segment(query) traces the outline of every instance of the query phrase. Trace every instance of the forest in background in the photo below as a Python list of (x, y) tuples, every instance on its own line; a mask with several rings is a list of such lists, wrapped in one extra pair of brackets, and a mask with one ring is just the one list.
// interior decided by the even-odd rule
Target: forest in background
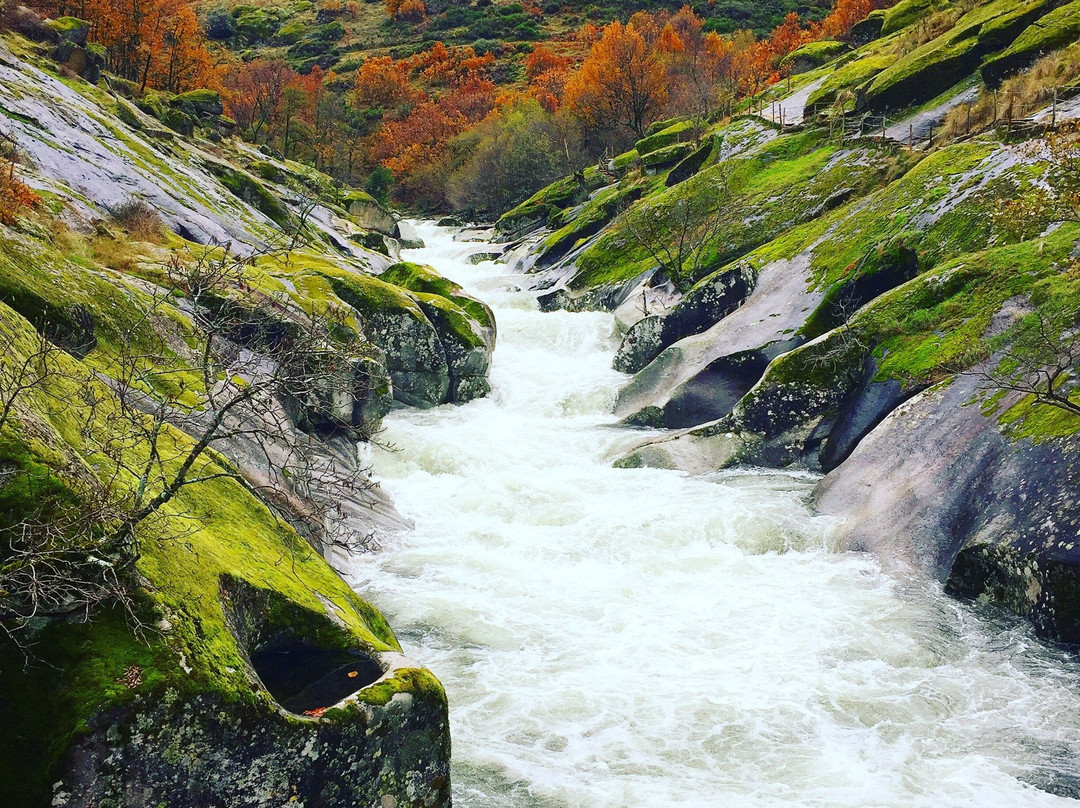
[[(453, 210), (484, 218), (496, 217), (554, 179), (629, 148), (656, 121), (678, 116), (704, 123), (790, 75), (792, 53), (809, 42), (844, 38), (872, 9), (892, 4), (885, 0), (839, 0), (834, 5), (746, 4), (731, 2), (646, 10), (631, 4), (587, 8), (582, 14), (562, 4), (476, 2), (465, 7), (412, 0), (387, 0), (383, 6), (339, 0), (299, 0), (283, 7), (186, 3), (181, 0), (42, 0), (31, 4), (36, 12), (58, 19), (75, 18), (89, 22), (88, 39), (125, 95), (159, 103), (158, 97), (204, 89), (218, 93), (240, 136), (273, 154), (308, 164), (347, 184), (365, 188), (375, 199), (420, 211)], [(365, 41), (365, 24), (374, 13), (381, 20)], [(369, 50), (342, 51), (343, 43)]]

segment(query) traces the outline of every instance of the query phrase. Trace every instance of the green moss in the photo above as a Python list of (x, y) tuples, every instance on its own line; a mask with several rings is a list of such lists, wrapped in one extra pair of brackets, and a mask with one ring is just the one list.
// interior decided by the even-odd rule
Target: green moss
[(441, 295), (416, 292), (415, 297), (424, 309), (426, 315), (439, 332), (441, 339), (454, 339), (460, 344), (469, 348), (482, 348), (486, 345), (483, 337), (475, 330), (472, 324), (474, 320), (463, 308), (450, 299)]
[(380, 279), (413, 292), (441, 296), (486, 328), (493, 328), (495, 324), (492, 313), (486, 305), (465, 293), (461, 286), (440, 275), (430, 267), (410, 262), (400, 262), (386, 269), (379, 275)]
[(294, 223), (292, 215), (283, 202), (255, 177), (228, 164), (216, 161), (207, 161), (206, 165), (209, 169), (231, 193), (265, 215), (282, 229), (291, 229)]
[(84, 20), (71, 16), (63, 16), (56, 19), (49, 20), (45, 23), (64, 40), (70, 40), (72, 36), (87, 31), (90, 27), (90, 23)]
[(335, 294), (349, 305), (365, 316), (396, 310), (406, 312), (416, 319), (424, 319), (424, 315), (413, 298), (400, 287), (372, 276), (347, 272), (325, 268), (318, 273), (328, 280)]
[(889, 36), (923, 19), (933, 13), (950, 7), (951, 3), (947, 0), (902, 0), (894, 6), (886, 10), (881, 33), (882, 37)]
[(630, 167), (640, 159), (640, 155), (636, 148), (616, 156), (613, 160), (613, 165), (618, 170)]
[(635, 146), (635, 150), (643, 157), (651, 152), (670, 146), (679, 141), (692, 138), (693, 122), (686, 120), (682, 120), (638, 141)]
[(989, 58), (982, 66), (982, 75), (988, 84), (996, 85), (1008, 75), (1026, 67), (1042, 55), (1071, 44), (1080, 38), (1080, 0), (1075, 0), (1052, 11), (1024, 30), (1006, 50)]
[(656, 170), (675, 165), (695, 150), (695, 144), (691, 142), (682, 142), (663, 147), (644, 154), (641, 158), (642, 165), (648, 170)]
[(362, 690), (355, 696), (358, 701), (375, 706), (386, 706), (397, 693), (406, 693), (423, 694), (429, 697), (445, 701), (445, 696), (439, 682), (430, 671), (420, 668), (404, 668), (396, 671), (392, 677)]
[(976, 252), (946, 262), (899, 288), (882, 296), (856, 318), (853, 325), (867, 330), (879, 346), (879, 377), (906, 380), (933, 381), (958, 368), (967, 367), (988, 355), (990, 349), (985, 337), (993, 317), (1007, 300), (1031, 294), (1041, 283), (1063, 283), (1056, 268), (1067, 262), (1077, 230), (1064, 227), (1050, 237)]
[[(501, 216), (496, 225), (499, 232), (508, 233), (515, 232), (526, 224), (546, 222), (559, 211), (585, 201), (588, 196), (588, 188), (583, 188), (580, 182), (572, 176), (562, 178), (539, 190), (530, 197)], [(592, 187), (600, 187), (594, 183)]]
[(780, 65), (782, 69), (790, 69), (796, 66), (801, 66), (803, 71), (826, 64), (846, 52), (849, 48), (843, 43), (827, 39), (808, 43), (801, 46), (784, 58)]
[[(920, 262), (925, 267), (952, 256), (984, 246), (991, 238), (1004, 235), (996, 227), (990, 212), (992, 200), (1000, 194), (1015, 190), (1015, 179), (1007, 173), (976, 191), (1000, 147), (988, 141), (976, 141), (945, 148), (926, 158), (896, 181), (875, 193), (853, 216), (840, 209), (833, 214), (828, 238), (815, 248), (812, 262), (815, 278), (819, 284), (829, 285), (844, 277), (869, 250), (886, 238), (914, 230), (921, 232)], [(947, 205), (950, 209), (928, 224), (915, 225), (936, 205)], [(948, 199), (963, 196), (961, 203), (949, 206)]]
[(832, 71), (820, 87), (810, 94), (807, 101), (807, 108), (833, 104), (842, 92), (861, 86), (895, 62), (895, 57), (889, 54), (871, 53), (849, 62), (837, 70)]

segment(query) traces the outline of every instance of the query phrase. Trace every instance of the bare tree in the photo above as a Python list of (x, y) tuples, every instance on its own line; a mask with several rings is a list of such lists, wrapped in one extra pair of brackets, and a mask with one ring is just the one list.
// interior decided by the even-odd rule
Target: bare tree
[(733, 205), (728, 189), (727, 177), (720, 176), (714, 187), (707, 192), (700, 188), (687, 189), (678, 188), (674, 191), (675, 197), (671, 204), (642, 203), (627, 208), (620, 216), (621, 229), (637, 244), (642, 247), (670, 278), (695, 280), (701, 277), (708, 264), (714, 257), (716, 247), (726, 232), (731, 219), (729, 212)]
[[(168, 288), (153, 296), (139, 321), (131, 323), (107, 358), (110, 374), (95, 373), (75, 360), (60, 361), (59, 350), (42, 337), (22, 362), (0, 373), (0, 429), (19, 419), (19, 409), (30, 390), (54, 397), (56, 389), (79, 391), (67, 404), (80, 423), (82, 457), (50, 481), (25, 470), (6, 472), (0, 486), (22, 485), (27, 506), (16, 518), (0, 519), (0, 622), (10, 635), (33, 619), (84, 616), (104, 601), (130, 606), (138, 585), (136, 567), (146, 534), (175, 541), (183, 534), (173, 506), (167, 519), (157, 519), (187, 488), (223, 478), (239, 480), (283, 518), (295, 517), (309, 525), (314, 540), (350, 551), (377, 549), (374, 537), (346, 530), (344, 521), (331, 518), (335, 495), (358, 484), (321, 466), (318, 440), (336, 434), (353, 441), (372, 437), (361, 408), (375, 382), (375, 354), (346, 310), (305, 311), (246, 286), (245, 273), (264, 253), (240, 257), (225, 247), (174, 257), (167, 268)], [(180, 292), (192, 324), (188, 342), (168, 330), (164, 307)], [(262, 475), (245, 474), (225, 457), (233, 450), (261, 458)], [(282, 480), (291, 480), (291, 490), (283, 492)], [(66, 494), (54, 489), (62, 478)], [(45, 484), (39, 496), (31, 489)]]
[(986, 388), (1018, 393), (1032, 397), (1035, 403), (1056, 408), (1080, 418), (1080, 403), (1071, 397), (1080, 367), (1080, 311), (1059, 301), (1040, 307), (1018, 324), (996, 365), (990, 370), (979, 369), (965, 372), (977, 376)]

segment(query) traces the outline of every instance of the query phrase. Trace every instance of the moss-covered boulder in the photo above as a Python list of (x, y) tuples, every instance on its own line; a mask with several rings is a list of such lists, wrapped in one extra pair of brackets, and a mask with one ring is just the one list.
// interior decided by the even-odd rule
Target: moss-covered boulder
[(691, 142), (678, 142), (671, 145), (653, 150), (641, 156), (641, 164), (646, 173), (655, 174), (677, 165), (695, 151), (695, 144)]
[(446, 353), (438, 332), (414, 297), (401, 288), (375, 277), (352, 273), (336, 273), (327, 277), (336, 295), (358, 312), (362, 320), (367, 337), (386, 354), (388, 370), (393, 381), (393, 393), (396, 400), (406, 405), (425, 408), (449, 401), (450, 381)]
[(439, 275), (429, 267), (402, 262), (391, 266), (379, 277), (344, 271), (324, 264), (316, 268), (317, 275), (328, 283), (334, 294), (357, 312), (367, 337), (384, 352), (396, 400), (409, 406), (430, 407), (445, 403), (462, 403), (486, 394), (490, 388), (487, 379), (495, 337), (494, 317), (486, 305), (468, 295), (457, 285)]
[(440, 275), (429, 266), (403, 261), (389, 267), (380, 274), (380, 279), (413, 292), (437, 295), (445, 298), (467, 313), (480, 327), (486, 331), (493, 344), (496, 326), (493, 312), (485, 303), (466, 293), (460, 285)]
[[(818, 111), (825, 106), (833, 104), (846, 92), (853, 92), (895, 62), (895, 57), (884, 53), (879, 54), (869, 54), (853, 60), (831, 72), (821, 85), (809, 95), (805, 109), (806, 114)], [(845, 104), (845, 111), (849, 111), (855, 104)]]
[(1027, 67), (1043, 55), (1071, 44), (1080, 38), (1080, 2), (1074, 1), (1052, 11), (1024, 30), (1007, 49), (988, 58), (981, 67), (982, 76), (987, 86), (994, 87), (1010, 75)]
[(690, 178), (701, 170), (712, 155), (716, 140), (712, 138), (707, 138), (704, 143), (681, 160), (669, 171), (665, 180), (665, 186), (671, 187)]
[(847, 38), (853, 45), (860, 46), (871, 42), (881, 36), (884, 22), (884, 9), (874, 9), (863, 20), (856, 22), (848, 33)]
[(171, 102), (189, 113), (201, 119), (207, 119), (224, 114), (224, 107), (219, 93), (213, 90), (205, 89), (197, 89), (177, 95)]
[(460, 286), (439, 275), (430, 267), (408, 262), (401, 262), (388, 268), (380, 275), (381, 279), (411, 291), (423, 311), (438, 333), (445, 352), (449, 379), (448, 401), (460, 403), (485, 395), (490, 391), (488, 376), (495, 339), (495, 322), (493, 313), (487, 305), (464, 292)]
[(85, 47), (87, 43), (87, 38), (90, 28), (90, 22), (71, 16), (64, 16), (45, 22), (57, 35), (62, 42), (69, 42), (80, 47)]
[(781, 68), (793, 75), (804, 73), (826, 64), (846, 52), (849, 48), (845, 43), (827, 39), (808, 43), (798, 48), (781, 61)]
[(396, 231), (397, 221), (396, 217), (382, 206), (367, 192), (360, 190), (354, 190), (345, 196), (344, 205), (350, 216), (357, 224), (367, 230), (375, 231), (386, 236), (393, 237)]
[(614, 368), (622, 372), (635, 373), (642, 369), (665, 348), (683, 338), (706, 330), (739, 306), (750, 293), (756, 280), (756, 274), (747, 264), (741, 264), (733, 268), (717, 272), (700, 282), (668, 313), (647, 317), (634, 325), (625, 336), (614, 360)]
[(868, 85), (860, 98), (861, 108), (876, 111), (904, 109), (932, 99), (977, 70), (985, 56), (1009, 46), (1026, 28), (1053, 8), (1052, 0), (1027, 0), (1018, 3), (1013, 0), (992, 0), (964, 14), (952, 29), (900, 59), (876, 76)]
[(640, 140), (636, 143), (634, 148), (642, 158), (651, 152), (668, 147), (681, 141), (694, 139), (694, 125), (692, 121), (686, 120), (680, 120)]
[(502, 215), (496, 223), (496, 229), (500, 234), (512, 237), (519, 237), (547, 223), (561, 210), (583, 203), (588, 197), (589, 189), (587, 184), (572, 176), (568, 176), (554, 182), (537, 192), (531, 197)]

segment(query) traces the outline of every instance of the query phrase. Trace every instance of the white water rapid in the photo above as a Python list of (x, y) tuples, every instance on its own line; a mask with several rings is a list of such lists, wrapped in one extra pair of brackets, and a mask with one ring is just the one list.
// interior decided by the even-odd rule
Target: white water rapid
[(446, 230), (420, 224), (428, 248), (405, 253), (457, 281), (493, 306), (499, 326), (490, 397), (462, 406), (394, 412), (381, 439), (397, 451), (375, 450), (375, 473), (416, 530), (385, 539), (382, 552), (352, 560), (349, 575), (355, 588), (383, 609), (409, 654), (430, 667), (447, 687), (451, 710), (455, 804), (460, 808), (685, 808), (788, 806), (980, 808), (1077, 805), (1062, 794), (1080, 793), (1080, 665), (1038, 642), (1024, 625), (953, 602), (928, 581), (887, 576), (869, 555), (829, 552), (830, 523), (813, 515), (806, 501), (815, 481), (808, 475), (747, 471), (692, 477), (669, 471), (612, 469), (611, 460), (640, 434), (615, 427), (609, 411), (623, 377), (609, 368), (618, 341), (610, 314), (540, 313), (504, 266), (464, 260), (485, 245), (454, 243)]

